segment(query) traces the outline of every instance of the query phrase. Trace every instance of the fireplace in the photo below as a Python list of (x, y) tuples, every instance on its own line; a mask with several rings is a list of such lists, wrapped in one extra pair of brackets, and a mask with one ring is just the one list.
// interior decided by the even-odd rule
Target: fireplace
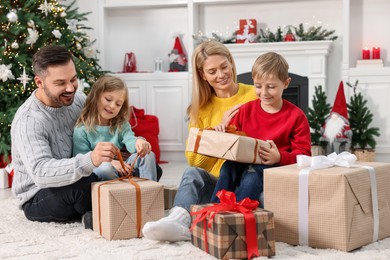
[[(299, 107), (306, 113), (308, 108), (308, 78), (293, 73), (289, 73), (289, 77), (292, 79), (289, 86), (283, 93), (283, 98), (291, 102)], [(253, 82), (251, 72), (248, 72), (237, 75), (237, 81), (243, 83), (253, 85)]]

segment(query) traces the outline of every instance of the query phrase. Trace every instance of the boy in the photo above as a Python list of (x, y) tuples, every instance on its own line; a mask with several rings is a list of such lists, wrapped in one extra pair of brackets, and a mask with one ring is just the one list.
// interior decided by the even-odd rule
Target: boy
[[(220, 202), (215, 193), (222, 189), (235, 192), (238, 201), (247, 197), (258, 201), (263, 190), (263, 169), (271, 167), (285, 165), (296, 163), (296, 157), (298, 154), (311, 155), (311, 148), (310, 129), (307, 118), (302, 110), (288, 101), (282, 98), (283, 91), (288, 87), (291, 80), (288, 75), (288, 70), (289, 66), (286, 60), (280, 55), (273, 52), (269, 52), (258, 57), (252, 68), (252, 77), (254, 81), (255, 91), (258, 99), (249, 102), (240, 107), (239, 111), (229, 124), (236, 126), (237, 130), (245, 132), (250, 137), (269, 141), (270, 147), (261, 147), (258, 152), (262, 160), (263, 164), (259, 165), (242, 163), (230, 161), (226, 161), (221, 169), (219, 178), (212, 197), (211, 202)], [(220, 125), (214, 128), (219, 131), (224, 131), (226, 125)]]

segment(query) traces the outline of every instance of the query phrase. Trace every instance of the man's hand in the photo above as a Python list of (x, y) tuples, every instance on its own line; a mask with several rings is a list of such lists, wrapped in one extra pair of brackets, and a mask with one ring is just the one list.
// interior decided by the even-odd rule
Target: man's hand
[(151, 152), (151, 144), (145, 140), (141, 138), (138, 138), (136, 141), (136, 148), (137, 152), (141, 158), (143, 157)]
[(280, 162), (280, 153), (275, 143), (271, 140), (267, 140), (267, 141), (270, 145), (270, 149), (269, 147), (261, 146), (259, 151), (259, 155), (262, 160), (262, 164), (267, 165), (272, 165), (276, 164)]
[(119, 150), (115, 145), (109, 142), (98, 142), (94, 150), (92, 151), (91, 156), (92, 163), (97, 167), (103, 162), (111, 162), (114, 158)]

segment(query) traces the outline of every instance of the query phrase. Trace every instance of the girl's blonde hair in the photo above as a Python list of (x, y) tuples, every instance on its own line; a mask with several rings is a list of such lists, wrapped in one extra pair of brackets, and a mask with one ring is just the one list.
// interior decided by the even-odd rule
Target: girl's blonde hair
[(206, 60), (209, 56), (220, 55), (226, 57), (231, 64), (233, 71), (233, 80), (236, 84), (237, 80), (237, 75), (235, 63), (233, 58), (230, 52), (225, 45), (219, 42), (212, 40), (208, 40), (210, 41), (205, 41), (198, 45), (195, 49), (192, 56), (192, 70), (193, 74), (192, 87), (192, 98), (190, 106), (187, 109), (187, 115), (190, 121), (190, 124), (194, 125), (198, 125), (198, 117), (199, 111), (210, 99), (214, 91), (211, 85), (207, 81), (203, 79), (203, 67)]
[(102, 93), (107, 92), (111, 92), (120, 90), (124, 91), (125, 98), (121, 108), (117, 116), (110, 120), (110, 132), (114, 133), (117, 128), (121, 130), (123, 123), (128, 121), (130, 116), (129, 107), (129, 103), (128, 90), (124, 81), (117, 77), (109, 75), (102, 75), (93, 85), (91, 91), (88, 95), (84, 106), (81, 112), (81, 114), (76, 123), (76, 127), (82, 124), (90, 131), (94, 131), (96, 123), (99, 119), (98, 106)]
[(271, 75), (276, 75), (282, 82), (286, 81), (289, 77), (288, 73), (289, 67), (288, 63), (283, 56), (274, 52), (269, 52), (259, 56), (252, 67), (252, 78), (258, 77), (262, 78)]

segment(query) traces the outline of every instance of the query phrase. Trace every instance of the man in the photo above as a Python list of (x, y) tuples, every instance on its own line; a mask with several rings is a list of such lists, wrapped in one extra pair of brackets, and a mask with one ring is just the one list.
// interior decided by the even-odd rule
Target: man
[(339, 87), (334, 103), (332, 110), (323, 127), (323, 137), (319, 140), (327, 141), (327, 154), (334, 152), (339, 153), (350, 150), (350, 146), (352, 139), (352, 130), (350, 129), (348, 117), (347, 106), (345, 97), (344, 90), (343, 82), (341, 80)]
[(42, 222), (63, 221), (73, 220), (82, 216), (86, 228), (91, 228), (92, 224), (91, 203), (91, 183), (98, 179), (91, 171), (103, 162), (108, 162), (112, 161), (118, 150), (112, 143), (100, 142), (93, 151), (86, 154), (80, 154), (72, 159), (72, 138), (74, 125), (84, 104), (85, 96), (82, 92), (76, 91), (78, 87), (77, 75), (72, 56), (66, 48), (59, 46), (44, 46), (33, 56), (33, 64), (34, 78), (37, 88), (18, 110), (11, 125), (12, 156), (15, 173), (12, 188), (13, 193), (19, 200), (19, 205), (29, 220)]

